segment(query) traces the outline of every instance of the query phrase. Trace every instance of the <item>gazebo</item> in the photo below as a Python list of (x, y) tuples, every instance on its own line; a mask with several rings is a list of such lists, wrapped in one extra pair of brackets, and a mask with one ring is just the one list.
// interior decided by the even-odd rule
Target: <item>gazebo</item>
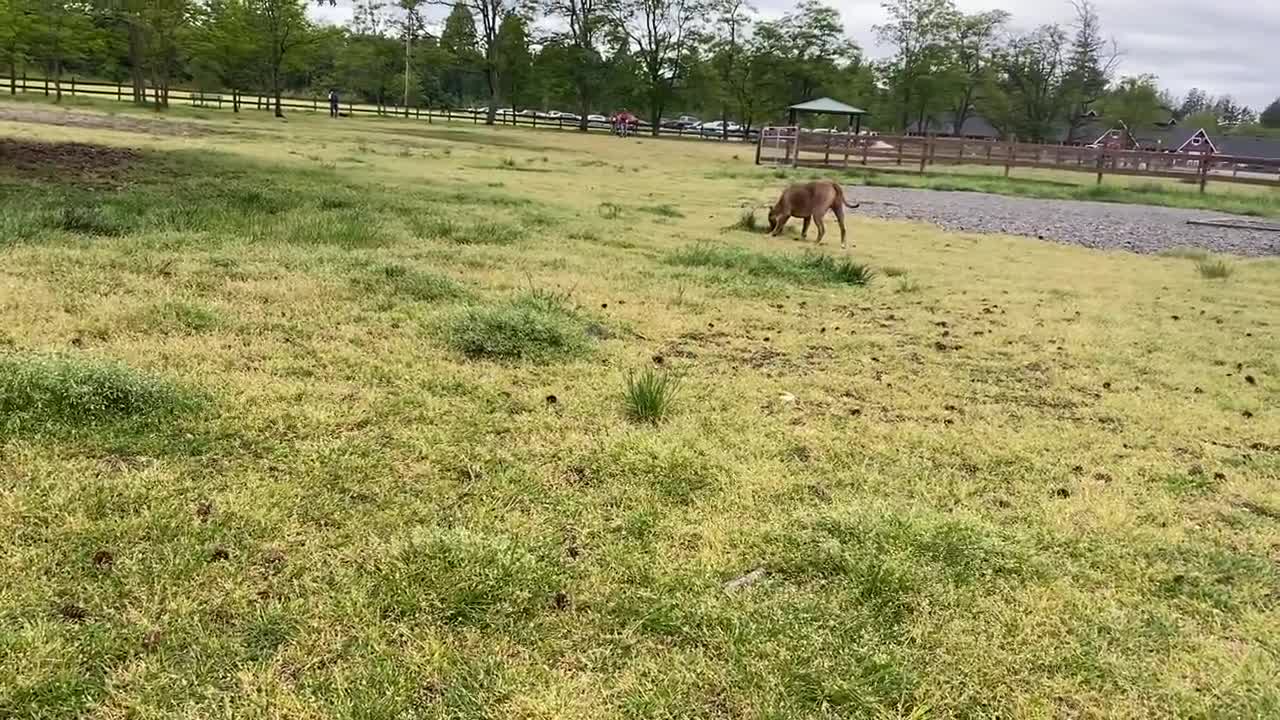
[(789, 106), (789, 124), (796, 127), (799, 113), (814, 114), (840, 115), (848, 117), (850, 129), (854, 129), (854, 134), (860, 134), (862, 117), (868, 113), (864, 110), (845, 104), (828, 97), (820, 98)]

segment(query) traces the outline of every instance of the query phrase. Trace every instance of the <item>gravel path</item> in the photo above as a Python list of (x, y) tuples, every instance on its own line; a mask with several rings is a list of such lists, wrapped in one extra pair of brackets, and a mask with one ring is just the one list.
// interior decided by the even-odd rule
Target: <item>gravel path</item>
[(862, 205), (857, 213), (888, 219), (905, 219), (932, 222), (948, 230), (961, 232), (1013, 234), (1100, 249), (1118, 249), (1141, 253), (1154, 253), (1174, 247), (1195, 247), (1215, 252), (1251, 256), (1280, 255), (1280, 232), (1188, 225), (1187, 220), (1230, 217), (1222, 213), (1149, 206), (1077, 201), (1030, 199), (969, 192), (948, 192), (900, 188), (850, 187), (850, 195)]

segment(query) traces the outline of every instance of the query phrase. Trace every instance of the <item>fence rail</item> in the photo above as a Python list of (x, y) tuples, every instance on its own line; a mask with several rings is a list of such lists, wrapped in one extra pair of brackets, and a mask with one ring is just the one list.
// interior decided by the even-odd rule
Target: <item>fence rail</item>
[[(340, 113), (346, 117), (369, 116), (396, 117), (432, 121), (484, 123), (488, 113), (482, 110), (418, 107), (408, 107), (394, 104), (382, 105), (345, 101), (340, 104)], [(208, 109), (270, 111), (275, 107), (273, 97), (259, 93), (243, 93), (236, 90), (217, 92), (171, 88), (168, 92), (169, 103)], [(75, 97), (98, 97), (123, 102), (133, 102), (133, 90), (131, 85), (86, 81), (68, 78), (61, 82), (61, 93)], [(526, 112), (498, 114), (494, 121), (502, 125), (565, 130), (579, 130), (579, 120), (575, 117), (551, 117), (547, 114)], [(693, 128), (675, 127), (658, 127), (658, 137), (670, 138), (743, 141), (753, 141), (759, 133), (747, 130), (703, 132)], [(54, 96), (58, 89), (54, 79), (0, 76), (0, 93), (7, 92), (12, 88), (17, 92)], [(317, 96), (308, 98), (292, 96), (281, 98), (281, 108), (286, 111), (329, 112), (328, 99)], [(590, 120), (587, 127), (590, 132), (613, 132), (615, 127), (608, 121)], [(651, 125), (641, 120), (630, 132), (635, 135), (652, 135)], [(155, 101), (156, 89), (148, 87), (147, 100)]]
[(1190, 154), (1105, 148), (917, 136), (875, 136), (807, 131), (792, 127), (769, 127), (762, 129), (757, 145), (756, 164), (828, 167), (914, 168), (921, 172), (934, 165), (981, 165), (1003, 167), (1007, 177), (1016, 168), (1056, 169), (1096, 174), (1098, 184), (1107, 175), (1117, 175), (1175, 179), (1198, 183), (1202, 192), (1209, 180), (1280, 187), (1280, 159), (1247, 157), (1212, 154)]

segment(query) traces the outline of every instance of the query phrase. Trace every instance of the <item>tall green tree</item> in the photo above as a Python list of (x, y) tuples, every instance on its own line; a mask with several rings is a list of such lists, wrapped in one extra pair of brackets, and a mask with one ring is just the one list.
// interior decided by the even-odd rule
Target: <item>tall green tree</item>
[(757, 25), (754, 36), (757, 43), (756, 51), (765, 81), (757, 90), (767, 93), (770, 111), (778, 112), (788, 105), (812, 99), (822, 94), (842, 94), (837, 90), (848, 69), (857, 70), (861, 65), (861, 54), (857, 45), (846, 36), (840, 15), (836, 9), (817, 0), (803, 0), (793, 11), (772, 22), (762, 22)]
[(43, 64), (48, 75), (54, 79), (56, 101), (62, 102), (62, 77), (67, 64), (80, 61), (90, 55), (98, 40), (97, 30), (92, 21), (92, 8), (88, 3), (75, 0), (34, 0), (30, 38), (31, 57)]
[(542, 7), (546, 16), (561, 23), (564, 29), (552, 37), (552, 42), (561, 48), (555, 51), (563, 61), (562, 67), (575, 92), (579, 117), (579, 131), (588, 131), (588, 116), (591, 112), (591, 107), (603, 90), (607, 80), (605, 63), (599, 49), (599, 45), (609, 19), (604, 10), (607, 0), (544, 0)]
[(246, 0), (246, 8), (250, 27), (260, 47), (259, 58), (268, 81), (276, 117), (283, 117), (282, 103), (283, 81), (287, 63), (301, 46), (308, 42), (311, 29), (302, 0)]
[(1122, 78), (1101, 97), (1098, 103), (1102, 116), (1110, 121), (1121, 122), (1128, 128), (1131, 134), (1138, 134), (1167, 117), (1168, 113), (1162, 101), (1160, 89), (1153, 74)]
[(1101, 20), (1091, 0), (1072, 0), (1076, 15), (1065, 75), (1063, 79), (1062, 95), (1065, 108), (1066, 141), (1069, 145), (1077, 141), (1077, 133), (1091, 118), (1094, 105), (1104, 98), (1121, 55), (1114, 42), (1104, 36)]
[(30, 0), (0, 0), (0, 61), (6, 66), (10, 80), (10, 94), (16, 94), (16, 81), (19, 67), (28, 61), (34, 32), (35, 10)]
[(897, 115), (904, 130), (914, 119), (923, 126), (931, 115), (946, 107), (949, 96), (953, 95), (955, 78), (953, 53), (954, 43), (961, 17), (952, 0), (892, 0), (882, 4), (890, 20), (873, 28), (881, 42), (895, 48), (895, 53), (884, 68), (887, 78), (896, 92), (898, 104)]
[(198, 83), (207, 89), (228, 89), (232, 91), (232, 107), (234, 112), (239, 112), (241, 103), (239, 92), (253, 85), (258, 77), (260, 46), (253, 35), (253, 22), (247, 0), (208, 0), (203, 13), (199, 15), (192, 35), (190, 68)]
[[(516, 0), (457, 0), (450, 3), (456, 8), (464, 6), (475, 22), (474, 35), (488, 93), (488, 107), (486, 123), (492, 125), (495, 121), (501, 87), (501, 69), (499, 63), (499, 55), (498, 32), (507, 17), (517, 13)], [(448, 0), (433, 0), (439, 5)]]
[(679, 86), (688, 76), (690, 53), (696, 43), (704, 9), (703, 0), (619, 0), (612, 9), (614, 24), (633, 48), (634, 58), (640, 72), (638, 77), (651, 123), (651, 133), (656, 136), (659, 132), (663, 112), (672, 101)]
[(1065, 31), (1058, 25), (1045, 25), (1031, 32), (1016, 36), (997, 56), (997, 72), (985, 97), (984, 113), (1004, 135), (1014, 135), (1028, 142), (1052, 142), (1058, 138), (1059, 125), (1066, 112), (1069, 99), (1064, 92), (1063, 85), (1068, 67), (1067, 49), (1068, 41)]
[(475, 99), (478, 93), (475, 80), (482, 72), (483, 63), (476, 31), (476, 20), (466, 4), (454, 4), (446, 19), (439, 39), (439, 48), (447, 64), (444, 69), (443, 91), (456, 102), (465, 102)]
[(752, 27), (755, 17), (755, 9), (745, 0), (716, 0), (712, 7), (714, 14), (714, 23), (710, 36), (711, 65), (717, 78), (717, 98), (722, 126), (722, 136), (727, 138), (730, 106), (734, 107), (739, 119), (744, 118), (743, 85), (747, 82), (753, 68), (753, 54), (750, 46)]
[(1270, 129), (1280, 129), (1280, 98), (1277, 98), (1263, 110), (1259, 117), (1259, 121), (1262, 127)]
[(956, 134), (962, 134), (966, 122), (974, 113), (979, 94), (994, 73), (995, 58), (999, 32), (1009, 20), (1008, 13), (998, 10), (966, 15), (957, 15), (952, 42), (952, 60), (950, 64), (951, 86), (950, 111)]
[(494, 60), (500, 80), (499, 91), (502, 98), (514, 107), (524, 107), (538, 102), (532, 87), (533, 74), (533, 56), (530, 50), (526, 22), (519, 14), (509, 13), (501, 20), (495, 40)]

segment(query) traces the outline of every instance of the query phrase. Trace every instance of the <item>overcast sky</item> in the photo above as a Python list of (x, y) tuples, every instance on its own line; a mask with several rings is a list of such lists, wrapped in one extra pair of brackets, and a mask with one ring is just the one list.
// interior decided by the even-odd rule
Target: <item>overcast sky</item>
[[(1120, 70), (1122, 74), (1150, 73), (1158, 76), (1162, 86), (1179, 95), (1196, 86), (1216, 95), (1228, 94), (1259, 111), (1280, 95), (1280, 0), (1260, 0), (1094, 0), (1107, 33), (1114, 36), (1124, 54)], [(1029, 29), (1048, 22), (1070, 23), (1074, 11), (1067, 0), (957, 0), (958, 7), (967, 12), (1001, 8), (1013, 14), (1013, 27)], [(888, 55), (890, 49), (877, 46), (871, 28), (885, 19), (879, 0), (829, 0), (842, 14), (848, 32), (872, 58)], [(339, 0), (339, 6), (313, 9), (314, 16), (330, 22), (346, 22), (351, 16), (351, 0)], [(795, 4), (786, 0), (757, 0), (757, 7), (768, 17), (780, 16)]]

